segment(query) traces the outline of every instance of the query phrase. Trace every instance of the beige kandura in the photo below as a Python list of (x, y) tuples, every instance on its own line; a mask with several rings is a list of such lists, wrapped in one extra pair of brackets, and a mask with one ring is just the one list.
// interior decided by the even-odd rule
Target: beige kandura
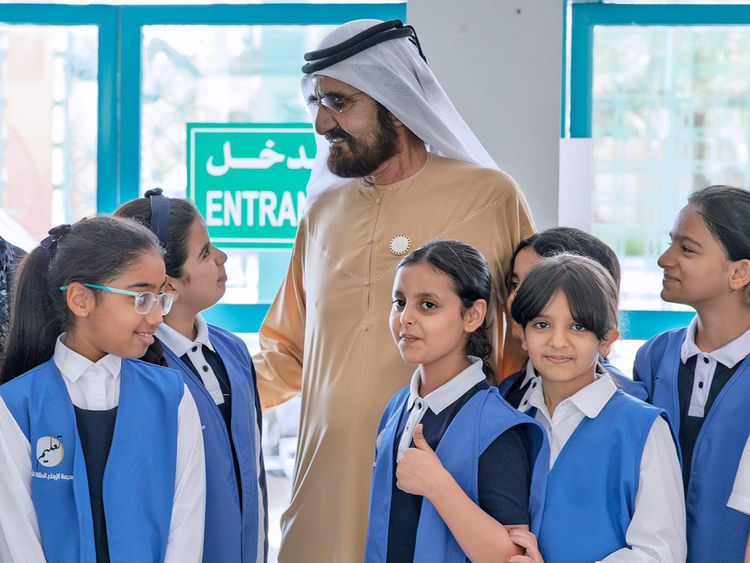
[[(396, 391), (409, 383), (414, 367), (403, 362), (388, 329), (395, 269), (403, 254), (435, 239), (457, 239), (477, 247), (488, 260), (493, 274), (498, 304), (505, 292), (503, 279), (516, 244), (534, 231), (529, 209), (516, 183), (504, 173), (428, 154), (424, 168), (407, 179), (387, 186), (365, 186), (359, 179), (321, 194), (301, 222), (287, 276), (260, 330), (261, 352), (254, 358), (261, 400), (266, 409), (302, 393), (299, 442), (290, 504), (282, 517), (283, 542), (279, 558), (280, 563), (355, 563), (363, 560), (376, 429), (385, 404)], [(519, 366), (520, 349), (509, 343), (504, 360)]]

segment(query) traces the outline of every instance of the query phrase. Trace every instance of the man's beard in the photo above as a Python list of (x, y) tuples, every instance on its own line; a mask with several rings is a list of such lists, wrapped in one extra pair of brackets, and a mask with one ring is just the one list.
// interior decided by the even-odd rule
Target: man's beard
[[(325, 137), (342, 139), (337, 143), (331, 146), (327, 164), (330, 171), (337, 176), (347, 178), (361, 178), (371, 175), (385, 162), (397, 154), (397, 132), (390, 119), (390, 115), (387, 109), (379, 103), (377, 115), (378, 129), (365, 139), (356, 139), (338, 126), (327, 133)], [(346, 142), (349, 151), (345, 151), (338, 144)]]

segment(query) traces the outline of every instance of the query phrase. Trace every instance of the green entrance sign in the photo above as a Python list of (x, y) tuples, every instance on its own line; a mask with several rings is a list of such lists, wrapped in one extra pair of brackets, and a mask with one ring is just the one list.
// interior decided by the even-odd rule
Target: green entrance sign
[(267, 248), (290, 248), (293, 244), (299, 221), (305, 209), (306, 187), (316, 153), (315, 139), (310, 124), (233, 124), (189, 123), (187, 127), (188, 181), (188, 195), (205, 218), (210, 237), (215, 244), (236, 247)]

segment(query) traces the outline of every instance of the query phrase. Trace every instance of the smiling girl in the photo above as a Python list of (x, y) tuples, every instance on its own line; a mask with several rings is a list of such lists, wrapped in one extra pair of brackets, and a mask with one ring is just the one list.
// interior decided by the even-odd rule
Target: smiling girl
[(49, 237), (23, 260), (19, 272), (0, 397), (0, 560), (4, 563), (62, 563), (128, 561), (183, 563), (201, 561), (204, 522), (205, 476), (201, 427), (195, 404), (177, 371), (136, 361), (154, 341), (154, 333), (171, 306), (173, 297), (164, 291), (165, 267), (159, 242), (146, 228), (121, 219), (98, 217), (51, 229)]
[(542, 429), (531, 419), (512, 409), (486, 381), (492, 372), (487, 360), (493, 351), (488, 338), (487, 308), (491, 293), (491, 276), (485, 259), (474, 248), (457, 241), (434, 241), (413, 252), (399, 263), (393, 288), (393, 304), (390, 319), (391, 332), (404, 360), (417, 366), (410, 385), (397, 393), (385, 409), (378, 432), (372, 485), (366, 557), (367, 563), (384, 562), (464, 563), (468, 559), (476, 562), (504, 560), (523, 551), (510, 540), (507, 527), (518, 526), (527, 529), (538, 508), (531, 505), (539, 496), (529, 490), (542, 488), (547, 462), (547, 447)]
[[(742, 561), (750, 527), (750, 516), (726, 506), (750, 427), (750, 363), (747, 358), (750, 349), (750, 191), (724, 186), (713, 186), (690, 195), (687, 205), (679, 213), (671, 232), (671, 243), (657, 261), (664, 272), (661, 296), (665, 301), (689, 305), (698, 313), (688, 327), (664, 333), (648, 341), (638, 352), (633, 376), (642, 380), (648, 389), (649, 402), (666, 410), (680, 442), (688, 519), (688, 561)], [(721, 541), (716, 541), (716, 530), (721, 530)]]
[[(509, 295), (505, 303), (506, 311), (510, 317), (512, 303), (518, 290), (532, 267), (543, 259), (563, 253), (568, 253), (591, 258), (603, 266), (611, 276), (619, 293), (621, 272), (618, 258), (614, 251), (602, 241), (590, 234), (575, 228), (565, 227), (555, 227), (533, 235), (521, 241), (512, 255), (508, 279)], [(517, 366), (518, 370), (504, 378), (499, 385), (501, 395), (514, 407), (518, 407), (531, 384), (537, 376), (532, 362)], [(645, 387), (639, 382), (635, 382), (610, 363), (607, 357), (599, 357), (599, 364), (613, 379), (619, 388), (640, 399), (646, 399)], [(515, 330), (512, 330), (513, 337), (518, 338)]]
[[(617, 337), (617, 287), (608, 272), (596, 261), (578, 256), (561, 254), (541, 261), (532, 268), (516, 294), (511, 311), (526, 351), (540, 377), (519, 408), (538, 420), (546, 430), (551, 445), (550, 468), (541, 526), (538, 535), (542, 557), (554, 563), (606, 561), (631, 562), (679, 562), (685, 559), (685, 514), (677, 452), (663, 411), (621, 392), (607, 373), (597, 373), (598, 358), (606, 355)], [(510, 537), (528, 547), (529, 534), (517, 532)]]

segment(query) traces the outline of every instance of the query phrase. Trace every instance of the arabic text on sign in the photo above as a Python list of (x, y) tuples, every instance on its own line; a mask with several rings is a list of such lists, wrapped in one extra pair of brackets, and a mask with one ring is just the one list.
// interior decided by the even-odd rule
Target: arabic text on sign
[(303, 169), (312, 169), (315, 160), (307, 157), (303, 144), (298, 147), (298, 156), (287, 156), (274, 150), (275, 142), (269, 138), (265, 143), (265, 148), (261, 150), (257, 158), (239, 157), (232, 156), (230, 142), (226, 141), (223, 145), (223, 164), (215, 164), (215, 160), (213, 155), (209, 157), (206, 163), (206, 172), (213, 176), (222, 176), (230, 170), (265, 170), (285, 161), (288, 169), (296, 170)]

